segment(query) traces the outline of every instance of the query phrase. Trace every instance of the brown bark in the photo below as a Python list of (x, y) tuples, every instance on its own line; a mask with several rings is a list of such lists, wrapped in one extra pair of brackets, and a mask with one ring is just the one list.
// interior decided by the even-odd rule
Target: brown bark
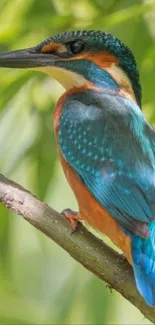
[(107, 282), (109, 285), (120, 293), (135, 306), (137, 307), (146, 318), (155, 323), (155, 309), (148, 307), (137, 291), (131, 267), (125, 259), (115, 251), (108, 246), (102, 241), (89, 232), (81, 223), (76, 232), (71, 235), (71, 231), (69, 223), (62, 215), (51, 208), (46, 203), (42, 202), (21, 186), (10, 180), (0, 174), (0, 201), (10, 210), (20, 215), (35, 227), (53, 240), (73, 257), (77, 261), (102, 280)]

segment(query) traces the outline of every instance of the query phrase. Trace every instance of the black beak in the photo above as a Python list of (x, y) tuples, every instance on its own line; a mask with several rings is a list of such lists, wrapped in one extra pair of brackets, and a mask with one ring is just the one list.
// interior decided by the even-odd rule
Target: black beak
[(55, 61), (59, 58), (56, 55), (44, 53), (39, 52), (36, 47), (32, 48), (31, 48), (14, 51), (0, 53), (0, 67), (19, 68), (32, 68), (48, 66), (53, 66)]

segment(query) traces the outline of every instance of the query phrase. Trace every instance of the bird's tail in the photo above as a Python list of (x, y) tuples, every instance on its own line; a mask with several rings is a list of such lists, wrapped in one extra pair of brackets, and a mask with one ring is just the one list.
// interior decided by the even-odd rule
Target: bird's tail
[(132, 235), (131, 246), (131, 252), (132, 256), (134, 273), (137, 286), (138, 289), (140, 293), (144, 298), (147, 304), (151, 306), (155, 306), (155, 221), (154, 221), (149, 225), (150, 237), (146, 239), (140, 237), (136, 235)]

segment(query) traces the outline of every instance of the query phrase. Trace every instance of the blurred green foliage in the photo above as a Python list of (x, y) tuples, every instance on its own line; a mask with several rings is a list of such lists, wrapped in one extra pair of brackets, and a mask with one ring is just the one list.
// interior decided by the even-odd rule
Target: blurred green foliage
[[(149, 324), (137, 310), (115, 292), (111, 293), (104, 283), (100, 281), (78, 264), (64, 251), (22, 219), (8, 212), (4, 207), (0, 205), (0, 324), (131, 324), (140, 323)], [(129, 0), (29, 0), (0, 0), (0, 51), (9, 50), (32, 46), (53, 35), (60, 32), (75, 29), (98, 29), (105, 30), (114, 34), (126, 43), (133, 51), (136, 57), (140, 71), (143, 90), (143, 109), (150, 122), (154, 125), (155, 119), (155, 93), (154, 89), (155, 81), (155, 1)], [(76, 202), (67, 184), (58, 162), (53, 129), (53, 116), (52, 112), (55, 102), (63, 91), (62, 87), (48, 77), (40, 73), (28, 71), (7, 70), (1, 69), (0, 78), (0, 168), (1, 172), (23, 185), (55, 208), (60, 211), (67, 207), (76, 208)]]

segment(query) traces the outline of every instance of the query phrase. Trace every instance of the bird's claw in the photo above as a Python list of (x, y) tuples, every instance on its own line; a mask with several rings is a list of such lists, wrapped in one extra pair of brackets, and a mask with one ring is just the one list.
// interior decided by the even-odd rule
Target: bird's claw
[(72, 231), (71, 232), (72, 235), (77, 229), (79, 221), (79, 216), (78, 212), (73, 211), (70, 209), (66, 209), (62, 211), (62, 213), (70, 223)]

